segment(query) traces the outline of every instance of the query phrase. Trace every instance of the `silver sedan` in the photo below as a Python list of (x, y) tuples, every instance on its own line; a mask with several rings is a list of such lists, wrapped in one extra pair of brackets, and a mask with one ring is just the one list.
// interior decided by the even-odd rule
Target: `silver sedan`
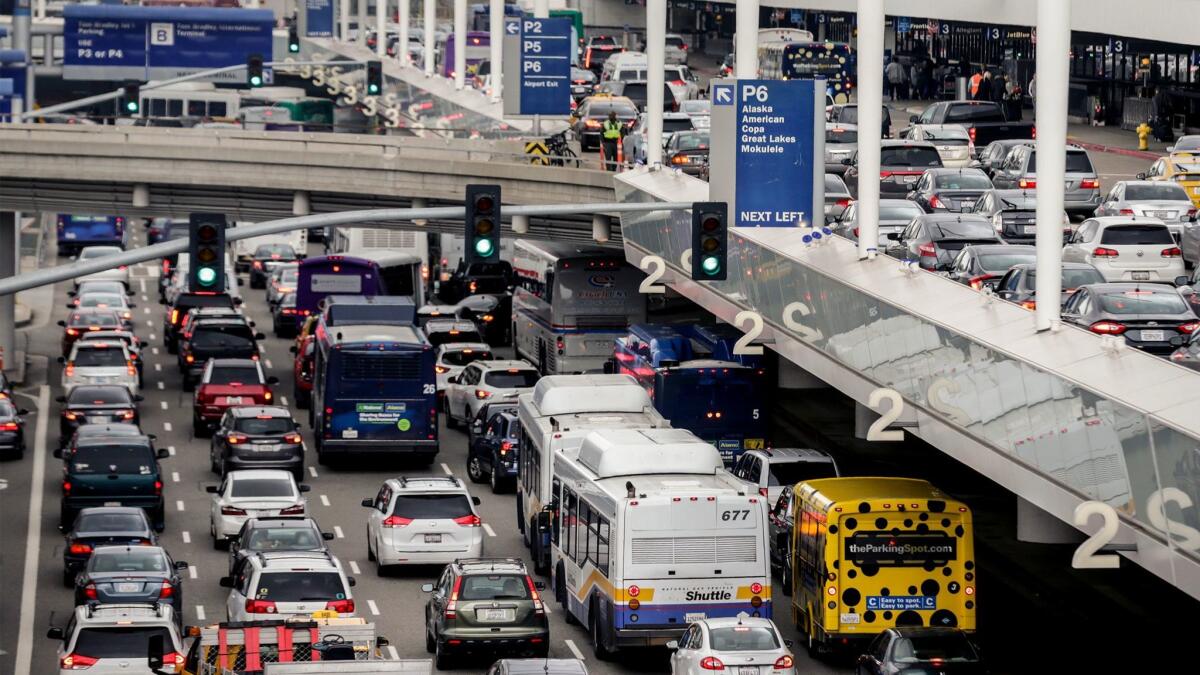
[(740, 675), (795, 675), (794, 660), (789, 648), (790, 642), (783, 639), (774, 623), (768, 619), (750, 617), (744, 612), (735, 617), (705, 619), (690, 624), (679, 641), (670, 641), (667, 646), (673, 651), (670, 660), (672, 675), (709, 675), (714, 671), (735, 672)]
[(1095, 216), (1143, 216), (1157, 218), (1167, 225), (1176, 241), (1180, 243), (1186, 225), (1193, 223), (1196, 217), (1197, 211), (1184, 188), (1176, 183), (1144, 180), (1127, 180), (1117, 182), (1109, 191), (1095, 212)]

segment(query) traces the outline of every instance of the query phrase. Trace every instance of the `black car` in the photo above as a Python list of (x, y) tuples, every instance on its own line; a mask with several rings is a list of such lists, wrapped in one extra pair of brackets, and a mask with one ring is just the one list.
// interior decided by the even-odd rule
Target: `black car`
[[(1036, 239), (1036, 192), (1031, 189), (989, 190), (982, 194), (972, 208), (972, 212), (990, 220), (997, 234), (1010, 243), (1034, 243)], [(1064, 210), (1062, 217), (1064, 244), (1069, 238), (1071, 233), (1069, 220)]]
[(856, 672), (860, 675), (936, 674), (957, 675), (983, 674), (987, 672), (976, 649), (960, 629), (949, 627), (919, 627), (909, 626), (889, 628), (878, 635), (868, 646), (865, 654), (858, 658)]
[(313, 519), (303, 516), (283, 516), (271, 518), (248, 518), (237, 534), (230, 540), (229, 555), (229, 575), (233, 575), (234, 569), (242, 558), (261, 552), (291, 551), (314, 552), (327, 552), (328, 548), (325, 542), (334, 538), (333, 533), (322, 532)]
[(25, 450), (24, 423), (23, 416), (29, 414), (27, 410), (15, 406), (11, 398), (3, 397), (0, 400), (0, 455), (17, 459), (22, 458)]
[[(1011, 301), (1031, 310), (1036, 309), (1036, 264), (1017, 264), (1005, 274), (995, 286), (995, 293), (1003, 299)], [(1066, 262), (1062, 263), (1062, 293), (1059, 301), (1060, 307), (1076, 289), (1084, 285), (1106, 283), (1102, 273), (1093, 266), (1087, 263)]]
[(1194, 331), (1189, 339), (1188, 343), (1177, 348), (1169, 357), (1171, 361), (1193, 370), (1200, 371), (1200, 331)]
[(136, 436), (99, 436), (76, 440), (68, 454), (61, 449), (55, 451), (55, 456), (64, 460), (60, 517), (60, 527), (67, 527), (82, 508), (116, 505), (141, 508), (147, 511), (157, 531), (162, 531), (165, 526), (163, 483), (158, 461), (169, 456), (167, 449), (155, 450), (152, 439), (146, 435)]
[(192, 391), (201, 376), (206, 362), (211, 358), (257, 358), (259, 354), (258, 340), (264, 340), (266, 335), (254, 331), (244, 317), (218, 319), (199, 319), (191, 323), (186, 331), (180, 334), (178, 350), (178, 366), (183, 376), (183, 391)]
[(508, 345), (511, 341), (512, 294), (505, 292), (503, 293), (491, 293), (467, 296), (458, 303), (456, 313), (459, 317), (473, 321), (486, 342), (490, 345), (497, 346)]
[(770, 565), (773, 573), (781, 580), (781, 590), (786, 595), (790, 595), (792, 591), (791, 545), (794, 528), (794, 487), (788, 484), (782, 490), (775, 504), (771, 507), (768, 522), (770, 536), (768, 544)]
[[(469, 296), (479, 294), (495, 294), (508, 292), (515, 281), (512, 265), (508, 261), (467, 263), (461, 260), (458, 266), (445, 281), (438, 283), (438, 299), (447, 304), (455, 304)], [(434, 270), (440, 274), (441, 270)]]
[(112, 604), (135, 603), (163, 603), (171, 605), (177, 622), (181, 622), (183, 612), (181, 571), (187, 569), (188, 563), (183, 561), (175, 562), (165, 549), (157, 546), (127, 545), (111, 545), (95, 547), (83, 571), (75, 577), (74, 601), (76, 606), (88, 603)]
[(84, 568), (96, 547), (104, 545), (121, 545), (150, 546), (157, 545), (157, 536), (146, 514), (142, 509), (131, 507), (94, 507), (81, 510), (70, 525), (69, 529), (62, 527), (65, 532), (63, 585), (70, 587), (74, 585), (76, 574)]
[(954, 261), (949, 271), (949, 277), (976, 290), (990, 289), (995, 290), (1001, 277), (1017, 264), (1036, 264), (1036, 247), (1023, 245), (994, 244), (992, 245), (975, 245), (964, 247)]
[(176, 353), (178, 344), (178, 338), (183, 321), (189, 311), (194, 308), (206, 308), (211, 307), (233, 309), (240, 301), (236, 301), (226, 293), (200, 292), (184, 292), (177, 296), (173, 305), (165, 312), (163, 328), (163, 341), (170, 354)]
[(992, 188), (991, 182), (983, 172), (977, 169), (965, 168), (941, 168), (929, 170), (918, 180), (908, 198), (921, 206), (926, 213), (951, 212), (971, 212), (981, 195)]
[(227, 408), (212, 436), (210, 447), (210, 468), (223, 477), (229, 471), (244, 469), (281, 469), (291, 471), (299, 482), (303, 477), (304, 446), (298, 423), (293, 420), (288, 409), (280, 406), (238, 406)]
[(1191, 335), (1200, 330), (1200, 322), (1178, 290), (1168, 285), (1127, 283), (1108, 283), (1082, 286), (1068, 299), (1062, 310), (1062, 319), (1098, 334), (1124, 337), (1127, 345), (1153, 354), (1168, 355), (1187, 342)]
[[(943, 166), (940, 156), (932, 143), (903, 140), (883, 140), (881, 150), (881, 163), (879, 176), (880, 194), (881, 198), (905, 198), (912, 187), (928, 169), (939, 168)], [(848, 167), (844, 175), (844, 179), (854, 197), (858, 198), (859, 171), (857, 151), (854, 156), (842, 161)]]
[(517, 475), (521, 425), (515, 408), (502, 408), (493, 412), (485, 421), (475, 420), (472, 424), (472, 432), (469, 444), (467, 463), (467, 473), (472, 481), (478, 483), (489, 481), (493, 493), (505, 492), (513, 487)]
[(274, 268), (282, 264), (296, 262), (299, 258), (296, 251), (289, 244), (265, 244), (257, 247), (251, 258), (249, 277), (250, 287), (256, 289), (265, 288), (268, 279)]
[(295, 291), (283, 295), (280, 301), (273, 306), (272, 311), (274, 335), (279, 338), (295, 338), (297, 331), (296, 318), (297, 312)]
[(989, 222), (979, 216), (967, 214), (927, 214), (915, 218), (899, 236), (897, 240), (888, 244), (886, 251), (888, 255), (903, 260), (916, 260), (923, 269), (934, 271), (947, 271), (960, 251), (967, 245), (994, 244), (1006, 243), (996, 235)]
[(60, 417), (60, 432), (59, 447), (63, 446), (71, 435), (80, 427), (86, 424), (105, 424), (122, 423), (139, 424), (138, 403), (144, 399), (139, 395), (132, 395), (124, 385), (82, 385), (72, 389), (69, 395), (56, 397), (56, 401), (64, 404)]

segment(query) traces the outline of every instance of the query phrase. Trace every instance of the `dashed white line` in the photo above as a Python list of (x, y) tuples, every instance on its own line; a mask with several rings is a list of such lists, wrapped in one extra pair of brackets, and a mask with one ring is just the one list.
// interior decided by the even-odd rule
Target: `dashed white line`
[(202, 605), (196, 605), (196, 615), (198, 621), (202, 622), (206, 620), (206, 616), (204, 608)]
[(319, 495), (322, 505), (328, 507), (330, 506), (330, 499), (324, 494)]
[(167, 401), (166, 402), (165, 400), (160, 402), (161, 404), (161, 408), (164, 410), (168, 410), (169, 408)]
[(280, 402), (282, 406), (287, 407), (288, 405), (288, 401), (286, 396), (281, 396), (280, 398)]
[(352, 559), (349, 563), (351, 569), (354, 574), (357, 575), (361, 574), (361, 571), (357, 562)]
[(445, 463), (441, 463), (441, 467), (445, 473), (447, 475), (452, 477), (453, 473), (449, 466)]
[(146, 323), (147, 326), (151, 328), (153, 328), (153, 321), (147, 320)]
[(173, 446), (168, 446), (167, 448), (169, 456), (175, 456), (176, 454), (176, 448)]
[(269, 358), (264, 360), (264, 365), (265, 365), (267, 369), (272, 369), (273, 367), (272, 363)]
[(152, 341), (156, 340), (156, 336), (155, 333), (150, 333), (149, 336), (149, 340)]
[(309, 465), (311, 466), (307, 467), (309, 473), (312, 478), (316, 478), (318, 477), (318, 473), (314, 466)]
[(340, 539), (345, 538), (344, 532), (340, 526), (334, 525), (334, 531), (335, 537)]
[(374, 600), (368, 598), (367, 602), (368, 608), (371, 614), (377, 617), (380, 613), (376, 604)]
[(181, 512), (185, 511), (185, 503), (181, 500), (176, 500), (176, 506), (177, 510)]
[(497, 535), (488, 523), (483, 523), (482, 526), (488, 536), (493, 537)]
[(143, 278), (139, 278), (139, 282), (140, 290), (141, 294), (146, 292), (146, 280)]
[(161, 364), (155, 362), (154, 367), (156, 372), (161, 372), (162, 369)]
[(165, 390), (165, 384), (163, 381), (159, 381), (158, 383), (157, 381), (157, 388), (160, 390)]
[(150, 314), (151, 310), (150, 307), (144, 307), (144, 314)]
[(146, 294), (142, 294), (140, 297), (140, 298), (142, 302), (146, 302), (148, 301), (148, 297)]
[(181, 532), (182, 541), (186, 544), (187, 543), (191, 543), (191, 537), (189, 531), (185, 530)]
[(386, 648), (389, 654), (390, 658), (394, 661), (399, 661), (400, 659), (399, 654), (396, 647), (392, 645), (388, 645)]
[(163, 425), (164, 431), (169, 432), (173, 430), (173, 426), (171, 422), (164, 422)]
[(194, 565), (189, 565), (188, 570), (189, 574), (189, 578), (193, 580), (197, 579), (198, 577), (197, 567)]
[(151, 352), (155, 355), (159, 355), (159, 348), (157, 347), (152, 347)]
[(565, 639), (564, 642), (575, 658), (581, 660), (585, 660), (583, 655), (571, 639)]
[(180, 482), (180, 475), (177, 471), (173, 471), (171, 475), (172, 479), (172, 481), (177, 483)]

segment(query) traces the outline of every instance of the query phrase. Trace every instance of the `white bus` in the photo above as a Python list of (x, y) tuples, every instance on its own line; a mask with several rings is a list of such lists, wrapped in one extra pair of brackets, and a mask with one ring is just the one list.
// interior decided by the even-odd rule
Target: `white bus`
[(213, 82), (182, 82), (141, 92), (141, 103), (138, 115), (145, 118), (190, 118), (231, 121), (236, 119), (242, 104), (242, 98), (237, 90), (217, 87)]
[(554, 462), (558, 517), (552, 523), (552, 558), (555, 595), (570, 616), (589, 629), (598, 659), (624, 647), (661, 646), (680, 637), (689, 623), (705, 618), (732, 617), (742, 612), (767, 619), (772, 617), (766, 500), (728, 473), (716, 448), (683, 429), (622, 429), (590, 432), (575, 456), (560, 454)]
[(527, 359), (547, 375), (599, 371), (612, 356), (614, 340), (626, 333), (629, 324), (646, 321), (646, 300), (638, 290), (644, 274), (626, 262), (621, 250), (571, 244), (518, 240), (514, 246), (513, 265), (517, 285), (513, 300), (513, 343), (517, 357)]
[(647, 391), (628, 375), (563, 375), (543, 377), (535, 386), (533, 392), (521, 395), (517, 401), (521, 432), (517, 489), (517, 523), (526, 544), (531, 550), (536, 572), (546, 574), (549, 569), (549, 526), (551, 514), (545, 508), (551, 501), (553, 468), (551, 464), (556, 452), (577, 450), (584, 436), (594, 429), (637, 428), (666, 428), (670, 423), (655, 409)]
[[(425, 304), (430, 278), (429, 253), (429, 234), (425, 232), (377, 228), (335, 227), (327, 238), (326, 254), (345, 254), (368, 258), (379, 263), (390, 295), (410, 295), (418, 307)], [(415, 269), (409, 269), (415, 264)]]

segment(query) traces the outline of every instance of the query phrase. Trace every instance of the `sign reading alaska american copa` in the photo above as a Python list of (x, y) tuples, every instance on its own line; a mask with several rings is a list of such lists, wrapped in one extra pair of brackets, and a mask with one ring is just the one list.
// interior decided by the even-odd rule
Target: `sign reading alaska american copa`
[(824, 184), (824, 80), (736, 80), (716, 80), (711, 87), (712, 105), (710, 184), (712, 200), (728, 202), (732, 225), (739, 227), (818, 227), (823, 224)]

